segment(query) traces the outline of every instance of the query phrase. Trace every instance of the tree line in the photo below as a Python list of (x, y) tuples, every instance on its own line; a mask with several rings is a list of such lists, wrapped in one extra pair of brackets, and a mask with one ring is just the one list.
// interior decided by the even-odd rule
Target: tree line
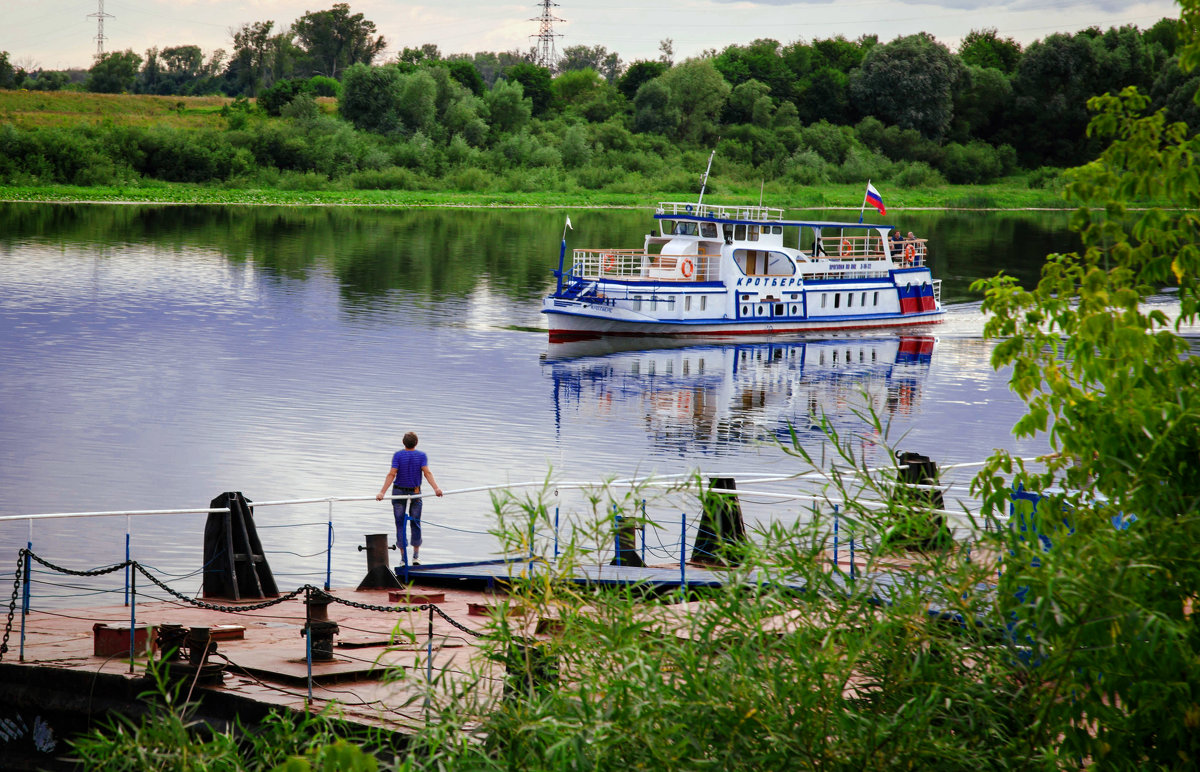
[[(183, 95), (218, 94), (256, 98), (230, 119), (230, 130), (255, 135), (206, 138), (228, 159), (181, 176), (203, 181), (265, 174), (307, 174), (355, 185), (394, 187), (458, 183), (471, 190), (503, 187), (505, 174), (520, 188), (545, 189), (546, 169), (565, 174), (580, 188), (640, 187), (642, 178), (668, 174), (683, 154), (717, 146), (724, 173), (745, 179), (780, 179), (797, 185), (884, 179), (901, 186), (989, 182), (1024, 169), (1035, 188), (1055, 179), (1055, 168), (1081, 163), (1099, 150), (1086, 134), (1088, 97), (1135, 85), (1172, 119), (1200, 125), (1194, 94), (1200, 75), (1182, 73), (1176, 56), (1181, 22), (1166, 17), (1145, 31), (1132, 26), (1052, 35), (1025, 47), (991, 29), (971, 31), (955, 53), (925, 32), (882, 43), (873, 35), (782, 44), (767, 38), (675, 62), (672, 41), (662, 40), (660, 58), (626, 63), (603, 46), (568, 46), (554, 71), (533, 62), (533, 51), (444, 55), (433, 45), (403, 49), (393, 62), (374, 65), (387, 45), (373, 23), (341, 2), (328, 10), (308, 13), (278, 31), (273, 21), (245, 24), (233, 32), (233, 53), (217, 50), (206, 59), (195, 45), (107, 53), (96, 60), (80, 87), (93, 91)], [(65, 86), (64, 74), (20, 72), (0, 53), (0, 86), (50, 90)], [(332, 133), (351, 146), (332, 165), (315, 146)], [(113, 170), (160, 178), (160, 170), (116, 157)], [(320, 97), (337, 97), (339, 124), (329, 123), (313, 102)], [(288, 128), (253, 120), (254, 111), (292, 119)], [(45, 177), (45, 170), (24, 169), (31, 177)]]

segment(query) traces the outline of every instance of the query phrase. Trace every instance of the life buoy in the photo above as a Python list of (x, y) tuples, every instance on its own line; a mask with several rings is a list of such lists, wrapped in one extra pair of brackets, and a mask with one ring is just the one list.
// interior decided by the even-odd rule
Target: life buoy
[(912, 264), (914, 261), (916, 250), (913, 244), (910, 243), (905, 245), (904, 250), (904, 259), (906, 264)]
[(685, 258), (682, 262), (680, 268), (681, 273), (684, 278), (689, 278), (693, 275), (694, 269), (694, 263), (689, 259)]
[(841, 243), (841, 254), (847, 254), (852, 252), (853, 246), (851, 242), (848, 238), (844, 238)]
[(689, 204), (687, 204), (684, 210), (688, 213), (692, 213), (693, 211), (693, 206)]
[(616, 265), (616, 257), (612, 254), (605, 254), (603, 258), (603, 266), (605, 271), (611, 271), (615, 269)]

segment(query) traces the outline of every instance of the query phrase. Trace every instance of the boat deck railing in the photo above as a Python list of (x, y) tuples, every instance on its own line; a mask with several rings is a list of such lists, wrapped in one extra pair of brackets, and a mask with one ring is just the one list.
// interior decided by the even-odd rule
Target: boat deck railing
[(776, 208), (757, 206), (737, 206), (719, 205), (688, 202), (660, 202), (656, 214), (663, 215), (704, 217), (725, 220), (767, 221), (782, 221), (784, 212), (783, 208)]
[(576, 278), (587, 280), (596, 279), (648, 280), (672, 282), (700, 282), (715, 281), (719, 279), (719, 254), (660, 255), (642, 250), (596, 249), (574, 249), (570, 274)]

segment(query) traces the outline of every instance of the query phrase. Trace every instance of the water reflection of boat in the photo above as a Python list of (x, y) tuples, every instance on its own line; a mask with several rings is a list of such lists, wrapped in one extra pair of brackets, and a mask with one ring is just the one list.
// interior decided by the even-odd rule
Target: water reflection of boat
[(599, 341), (551, 346), (544, 365), (554, 383), (556, 407), (560, 422), (564, 411), (573, 409), (586, 419), (607, 420), (614, 415), (633, 413), (643, 416), (656, 445), (716, 453), (742, 442), (776, 437), (786, 440), (792, 428), (802, 435), (822, 434), (817, 422), (825, 415), (838, 432), (870, 431), (863, 411), (869, 409), (884, 419), (911, 413), (919, 402), (921, 387), (929, 368), (936, 339), (926, 335), (755, 343), (731, 343), (635, 351), (610, 351)]
[(654, 216), (656, 224), (640, 249), (574, 249), (570, 265), (560, 263), (555, 291), (543, 301), (551, 340), (601, 334), (662, 336), (751, 335), (909, 326), (941, 321), (940, 281), (934, 280), (927, 264), (927, 245), (923, 239), (895, 240), (889, 236), (893, 226), (843, 222), (783, 220), (783, 209), (666, 202), (660, 204)]

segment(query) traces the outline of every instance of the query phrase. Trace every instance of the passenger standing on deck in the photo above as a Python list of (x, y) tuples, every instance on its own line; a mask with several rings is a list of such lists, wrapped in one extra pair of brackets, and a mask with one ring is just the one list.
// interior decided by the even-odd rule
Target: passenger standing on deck
[[(428, 459), (424, 452), (416, 450), (418, 439), (416, 433), (409, 431), (403, 437), (404, 448), (393, 455), (390, 469), (386, 476), (384, 484), (376, 498), (381, 501), (387, 493), (389, 485), (393, 485), (392, 496), (419, 495), (422, 475), (429, 482), (438, 498), (444, 495), (428, 466)], [(423, 542), (421, 524), (422, 500), (418, 498), (409, 499), (401, 498), (392, 500), (397, 536), (397, 544), (407, 565), (407, 544), (405, 524), (406, 510), (411, 529), (413, 552), (413, 565), (419, 565), (418, 558), (419, 549)]]

